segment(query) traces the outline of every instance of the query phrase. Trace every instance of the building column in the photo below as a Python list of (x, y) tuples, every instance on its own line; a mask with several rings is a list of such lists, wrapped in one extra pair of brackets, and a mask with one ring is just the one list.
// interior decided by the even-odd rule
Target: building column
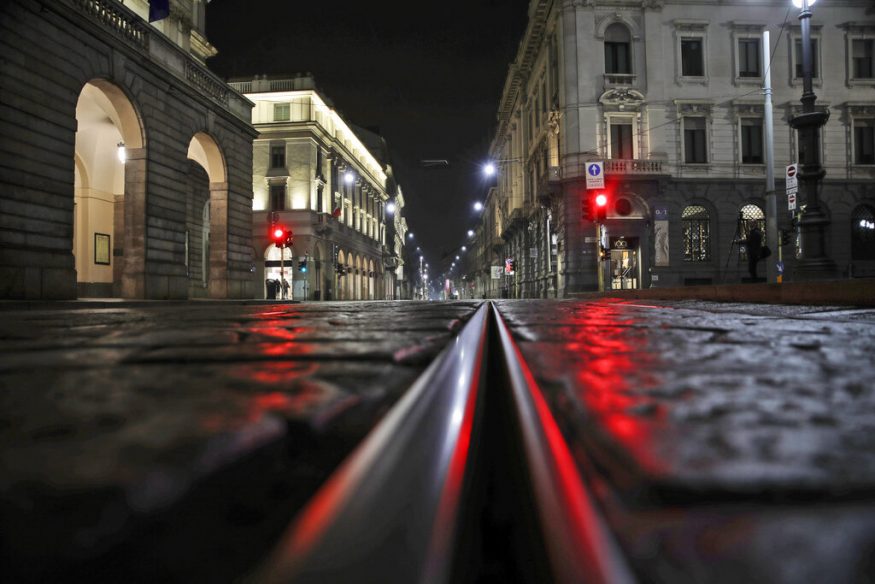
[(210, 183), (210, 247), (208, 289), (209, 298), (228, 298), (229, 294), (228, 245), (228, 182)]
[(126, 155), (124, 185), (124, 250), (121, 286), (121, 294), (123, 298), (141, 299), (146, 297), (146, 232), (147, 215), (146, 211), (147, 189), (147, 168), (146, 149), (126, 148)]

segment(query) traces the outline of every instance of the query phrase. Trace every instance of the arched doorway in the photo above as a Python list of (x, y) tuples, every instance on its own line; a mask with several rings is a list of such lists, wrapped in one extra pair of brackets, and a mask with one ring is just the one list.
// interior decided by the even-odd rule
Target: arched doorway
[(293, 249), (288, 247), (279, 248), (272, 244), (264, 252), (265, 266), (264, 298), (269, 299), (291, 298), (294, 271), (293, 258)]
[[(336, 300), (346, 300), (345, 287), (345, 279), (351, 277), (347, 272), (345, 276), (343, 273), (337, 273), (336, 282)], [(345, 267), (346, 265), (346, 258), (343, 250), (338, 250), (337, 262), (338, 266)]]
[(193, 185), (190, 194), (190, 200), (187, 209), (192, 209), (187, 218), (187, 234), (199, 230), (198, 244), (188, 249), (187, 266), (193, 266), (191, 254), (199, 255), (200, 270), (196, 273), (189, 268), (190, 287), (191, 291), (206, 290), (208, 296), (214, 298), (224, 298), (228, 296), (228, 239), (227, 235), (228, 213), (228, 191), (226, 165), (222, 152), (214, 138), (203, 132), (198, 132), (191, 138), (186, 156), (204, 170), (207, 176), (206, 189), (202, 183)]
[[(100, 297), (118, 296), (140, 298), (145, 294), (145, 143), (140, 117), (127, 95), (117, 86), (103, 79), (94, 79), (83, 86), (76, 105), (77, 126), (74, 159), (74, 193), (73, 250), (77, 280), (77, 294), (81, 297), (95, 296)], [(126, 226), (126, 216), (131, 223)]]

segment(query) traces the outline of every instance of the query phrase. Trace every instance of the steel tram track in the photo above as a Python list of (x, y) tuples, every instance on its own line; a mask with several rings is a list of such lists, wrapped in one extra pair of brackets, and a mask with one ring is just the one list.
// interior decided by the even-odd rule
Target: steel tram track
[(484, 303), (451, 343), (310, 500), (264, 562), (246, 577), (246, 582), (334, 582), (427, 583), (462, 582), (590, 582), (623, 583), (635, 580), (596, 504), (532, 374), (493, 303)]

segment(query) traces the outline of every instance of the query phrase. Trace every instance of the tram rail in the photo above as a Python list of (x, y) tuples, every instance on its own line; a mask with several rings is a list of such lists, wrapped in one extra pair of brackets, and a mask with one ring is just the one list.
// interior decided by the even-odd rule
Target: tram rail
[(540, 390), (494, 304), (484, 303), (462, 330), (367, 437), (308, 502), (264, 562), (248, 575), (247, 582), (417, 582), (430, 583), (486, 581), (631, 583), (635, 580), (597, 507)]

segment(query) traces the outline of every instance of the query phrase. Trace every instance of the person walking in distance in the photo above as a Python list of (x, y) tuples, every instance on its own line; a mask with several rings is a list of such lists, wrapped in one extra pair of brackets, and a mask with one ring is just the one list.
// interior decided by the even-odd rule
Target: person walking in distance
[(758, 227), (753, 227), (749, 233), (746, 242), (746, 248), (749, 273), (752, 280), (756, 281), (758, 277), (757, 274), (757, 264), (763, 256), (762, 253), (763, 249), (762, 242), (762, 233)]

